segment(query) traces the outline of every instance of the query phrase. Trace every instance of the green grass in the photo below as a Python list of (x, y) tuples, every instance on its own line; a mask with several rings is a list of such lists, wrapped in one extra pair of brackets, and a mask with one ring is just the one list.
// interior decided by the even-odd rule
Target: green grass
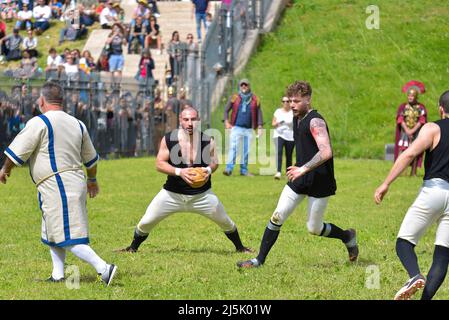
[[(313, 88), (313, 105), (328, 121), (335, 153), (338, 157), (365, 158), (383, 158), (384, 144), (394, 142), (395, 116), (399, 104), (405, 101), (406, 97), (401, 91), (403, 84), (412, 79), (424, 82), (428, 91), (419, 99), (428, 109), (430, 121), (437, 119), (437, 101), (442, 92), (448, 89), (449, 33), (449, 10), (445, 1), (429, 0), (425, 5), (419, 0), (378, 1), (380, 12), (380, 30), (368, 30), (364, 24), (369, 15), (364, 11), (373, 2), (361, 0), (295, 0), (291, 8), (286, 9), (276, 30), (262, 37), (260, 46), (239, 78), (249, 78), (252, 83), (253, 92), (260, 96), (267, 128), (269, 128), (274, 110), (278, 107), (286, 86), (296, 80), (308, 80)], [(212, 127), (223, 128), (222, 118), (224, 102), (213, 116)]]
[[(79, 266), (81, 273), (80, 290), (68, 290), (64, 284), (49, 284), (42, 282), (51, 272), (51, 261), (48, 248), (40, 242), (40, 212), (38, 208), (35, 188), (31, 182), (27, 168), (15, 170), (7, 185), (0, 185), (0, 214), (2, 221), (0, 228), (0, 299), (288, 299), (391, 299), (408, 277), (395, 254), (395, 238), (404, 214), (418, 192), (421, 178), (400, 177), (392, 187), (383, 204), (377, 207), (372, 200), (374, 190), (388, 172), (391, 163), (375, 160), (336, 160), (337, 195), (331, 198), (325, 220), (345, 228), (354, 227), (358, 230), (361, 253), (359, 263), (352, 265), (348, 262), (345, 247), (338, 241), (309, 235), (306, 228), (306, 204), (302, 203), (284, 225), (278, 239), (263, 268), (238, 272), (234, 262), (253, 256), (235, 253), (232, 245), (216, 225), (207, 219), (192, 213), (178, 213), (161, 222), (152, 232), (137, 254), (119, 254), (112, 250), (129, 245), (135, 226), (144, 213), (148, 204), (160, 189), (166, 177), (156, 172), (154, 158), (100, 161), (98, 175), (101, 191), (97, 199), (88, 200), (90, 234), (92, 247), (106, 260), (119, 265), (119, 273), (112, 286), (107, 289), (95, 281), (95, 270), (68, 253), (67, 264)], [(220, 168), (213, 178), (213, 189), (238, 227), (245, 244), (258, 249), (262, 234), (286, 181), (274, 181), (271, 175), (248, 178), (238, 176), (224, 177)], [(417, 247), (421, 269), (427, 272), (431, 263), (435, 228), (432, 228)], [(366, 289), (367, 268), (374, 264), (380, 269), (380, 289)], [(449, 299), (449, 287), (446, 280), (437, 295), (437, 299)]]

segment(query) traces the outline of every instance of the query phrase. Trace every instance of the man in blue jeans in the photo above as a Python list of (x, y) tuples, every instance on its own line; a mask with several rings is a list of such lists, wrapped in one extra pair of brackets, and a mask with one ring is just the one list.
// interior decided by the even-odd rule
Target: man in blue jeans
[[(225, 108), (224, 116), (225, 128), (227, 129), (231, 129), (230, 140), (230, 146), (226, 168), (223, 174), (227, 176), (231, 175), (236, 162), (237, 150), (241, 141), (243, 141), (243, 151), (240, 168), (240, 174), (244, 176), (252, 176), (252, 174), (248, 172), (248, 163), (250, 142), (252, 137), (253, 131), (262, 129), (263, 121), (262, 113), (259, 100), (251, 91), (250, 84), (246, 78), (239, 81), (239, 91), (237, 94), (233, 94)], [(231, 111), (231, 117), (229, 120), (229, 111)]]
[(197, 29), (198, 43), (202, 43), (201, 26), (201, 22), (202, 20), (205, 28), (206, 30), (206, 15), (208, 11), (209, 3), (210, 0), (192, 0), (193, 5), (192, 16), (193, 19), (193, 12), (195, 12), (196, 23)]

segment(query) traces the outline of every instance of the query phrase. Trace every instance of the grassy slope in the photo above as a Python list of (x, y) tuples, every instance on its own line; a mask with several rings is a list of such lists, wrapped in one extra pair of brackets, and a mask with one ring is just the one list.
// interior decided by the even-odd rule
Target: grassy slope
[[(365, 13), (366, 7), (372, 2), (356, 0), (315, 0), (305, 1), (295, 0), (293, 7), (286, 10), (279, 26), (274, 32), (263, 36), (260, 47), (241, 76), (252, 80), (253, 91), (261, 97), (267, 127), (287, 85), (297, 79), (310, 81), (314, 91), (313, 105), (323, 114), (329, 123), (333, 143), (337, 156), (383, 158), (384, 144), (394, 142), (394, 123), (397, 106), (405, 100), (405, 96), (401, 91), (402, 85), (412, 79), (423, 81), (429, 91), (419, 99), (427, 106), (431, 121), (437, 118), (436, 103), (441, 93), (448, 89), (449, 34), (448, 7), (444, 1), (430, 0), (425, 5), (419, 0), (380, 1), (380, 30), (368, 30), (364, 24), (369, 15)], [(214, 115), (213, 126), (222, 127), (221, 121), (223, 104)]]
[[(421, 178), (401, 177), (392, 188), (384, 203), (380, 207), (373, 205), (372, 192), (388, 170), (390, 163), (374, 160), (336, 160), (338, 194), (331, 199), (325, 219), (343, 227), (353, 226), (358, 229), (361, 255), (358, 265), (351, 265), (347, 262), (346, 251), (340, 242), (308, 235), (306, 227), (305, 203), (301, 205), (283, 227), (279, 238), (263, 268), (238, 272), (234, 262), (250, 256), (234, 253), (231, 244), (212, 222), (194, 214), (180, 213), (158, 224), (137, 255), (113, 253), (113, 250), (129, 244), (135, 226), (143, 214), (149, 202), (160, 189), (166, 177), (156, 172), (153, 158), (101, 161), (99, 175), (101, 193), (98, 198), (88, 201), (92, 247), (105, 259), (119, 265), (119, 274), (113, 286), (106, 288), (95, 282), (95, 273), (92, 268), (69, 254), (66, 264), (80, 266), (81, 286), (79, 290), (69, 290), (62, 284), (49, 284), (40, 282), (51, 273), (51, 261), (47, 247), (40, 243), (40, 218), (35, 189), (30, 180), (27, 169), (16, 169), (6, 186), (0, 186), (0, 215), (2, 219), (0, 235), (0, 299), (285, 299), (390, 299), (408, 277), (394, 254), (395, 237), (404, 213), (415, 197)], [(243, 240), (248, 245), (257, 249), (264, 229), (285, 182), (274, 181), (270, 176), (258, 176), (254, 178), (225, 177), (219, 173), (214, 176), (214, 190), (237, 225)], [(427, 271), (430, 266), (433, 244), (434, 227), (416, 248), (422, 268)], [(370, 290), (365, 287), (370, 264), (378, 266), (380, 271), (380, 288)], [(446, 280), (436, 298), (446, 300), (449, 296), (449, 288)]]

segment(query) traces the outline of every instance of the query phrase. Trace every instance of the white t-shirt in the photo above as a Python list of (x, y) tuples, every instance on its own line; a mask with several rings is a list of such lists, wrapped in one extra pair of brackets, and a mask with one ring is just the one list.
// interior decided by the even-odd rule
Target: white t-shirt
[(285, 121), (283, 123), (278, 126), (275, 130), (273, 137), (275, 138), (280, 137), (288, 141), (294, 141), (293, 132), (293, 114), (292, 110), (285, 112), (282, 108), (278, 108), (274, 113), (274, 117), (275, 117), (277, 122)]
[(65, 69), (65, 73), (69, 76), (73, 76), (79, 73), (78, 65), (74, 64), (73, 65), (68, 63), (64, 63), (63, 65)]
[(20, 18), (24, 20), (31, 20), (33, 16), (33, 12), (31, 10), (23, 11), (23, 10), (18, 12), (18, 18)]
[(54, 59), (50, 54), (47, 58), (47, 66), (56, 67), (62, 64), (62, 59), (58, 54)]
[[(48, 5), (42, 6), (44, 7), (38, 6), (34, 7), (33, 11), (33, 15), (36, 21), (39, 22), (47, 21), (50, 19), (51, 15), (51, 9)], [(43, 15), (41, 18), (40, 16), (43, 14)]]
[(107, 8), (107, 7), (102, 10), (99, 18), (100, 20), (100, 25), (108, 24), (112, 24), (111, 23), (106, 17), (106, 16), (117, 17), (117, 14), (115, 10), (113, 9), (111, 9)]

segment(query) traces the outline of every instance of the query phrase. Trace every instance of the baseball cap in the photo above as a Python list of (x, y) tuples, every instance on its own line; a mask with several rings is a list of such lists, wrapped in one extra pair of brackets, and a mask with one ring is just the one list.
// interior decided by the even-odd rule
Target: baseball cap
[(245, 78), (243, 80), (242, 78), (239, 82), (239, 86), (243, 84), (247, 84), (249, 87), (250, 83), (249, 80)]

